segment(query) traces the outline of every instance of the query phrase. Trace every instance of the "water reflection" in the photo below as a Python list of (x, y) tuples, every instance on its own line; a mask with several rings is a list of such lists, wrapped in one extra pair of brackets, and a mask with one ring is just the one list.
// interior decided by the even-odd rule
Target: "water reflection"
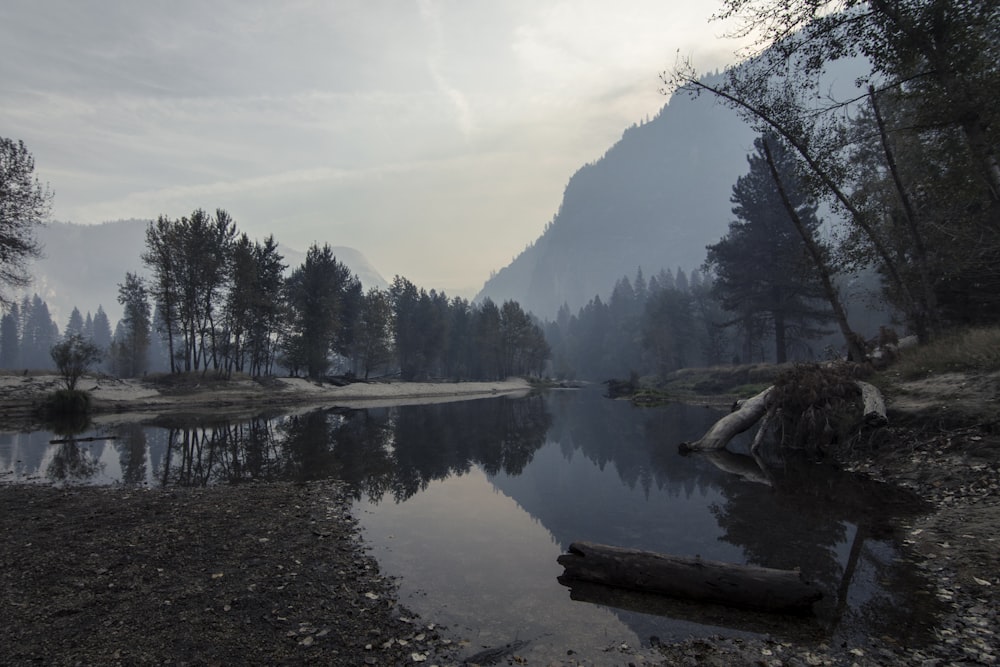
[[(697, 438), (719, 415), (706, 409), (676, 405), (646, 410), (603, 398), (597, 390), (366, 410), (329, 409), (238, 421), (172, 418), (152, 425), (124, 424), (100, 433), (106, 440), (49, 444), (50, 434), (0, 435), (0, 468), (15, 479), (178, 486), (334, 478), (344, 480), (358, 503), (367, 537), (388, 575), (398, 576), (409, 607), (431, 619), (478, 634), (484, 643), (502, 644), (517, 638), (546, 636), (553, 646), (597, 649), (602, 642), (648, 642), (653, 635), (665, 640), (710, 632), (765, 632), (799, 638), (817, 633), (846, 641), (863, 629), (902, 638), (908, 626), (916, 636), (927, 621), (908, 567), (898, 561), (895, 528), (898, 518), (916, 512), (914, 500), (852, 475), (800, 462), (760, 463), (742, 452), (679, 456), (676, 443)], [(754, 615), (574, 585), (571, 593), (558, 584), (555, 557), (579, 540), (777, 568), (799, 568), (825, 590), (816, 621), (786, 625)]]

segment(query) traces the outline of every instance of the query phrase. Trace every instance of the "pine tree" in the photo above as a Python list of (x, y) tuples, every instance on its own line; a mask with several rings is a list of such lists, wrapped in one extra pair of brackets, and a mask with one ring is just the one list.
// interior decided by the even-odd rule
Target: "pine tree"
[(63, 334), (66, 338), (78, 334), (82, 336), (84, 332), (84, 322), (80, 312), (77, 307), (74, 307), (64, 330)]
[(148, 357), (151, 335), (151, 311), (144, 279), (129, 271), (123, 284), (119, 284), (118, 302), (123, 306), (123, 315), (117, 326), (120, 332), (116, 331), (117, 354), (120, 359), (117, 374), (124, 377), (138, 377), (148, 370)]
[[(730, 223), (728, 234), (709, 248), (705, 266), (716, 273), (712, 293), (732, 315), (729, 324), (739, 326), (745, 334), (744, 357), (750, 357), (759, 333), (767, 330), (773, 336), (776, 362), (786, 362), (789, 344), (794, 340), (806, 340), (825, 333), (816, 326), (831, 321), (832, 316), (828, 308), (823, 306), (824, 293), (817, 269), (810, 259), (802, 238), (782, 200), (765, 158), (764, 141), (762, 136), (755, 141), (756, 152), (748, 157), (749, 171), (734, 184), (731, 200), (736, 220)], [(814, 236), (820, 222), (816, 215), (816, 204), (799, 188), (792, 155), (780, 149), (775, 151), (776, 163), (792, 204), (808, 233)]]
[(21, 367), (20, 342), (20, 307), (15, 302), (10, 309), (0, 320), (0, 368), (9, 369), (14, 369)]

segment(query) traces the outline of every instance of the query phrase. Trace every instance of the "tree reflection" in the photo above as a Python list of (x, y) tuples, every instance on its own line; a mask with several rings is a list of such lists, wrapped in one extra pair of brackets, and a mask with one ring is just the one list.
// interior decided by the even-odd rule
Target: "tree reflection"
[(88, 447), (79, 445), (83, 442), (94, 442), (94, 438), (78, 438), (91, 424), (89, 417), (79, 414), (52, 415), (43, 423), (54, 435), (63, 436), (50, 441), (50, 445), (56, 446), (46, 470), (46, 477), (52, 481), (67, 482), (65, 481), (84, 482), (96, 476), (102, 468), (99, 462), (100, 449), (95, 452)]
[[(505, 398), (428, 405), (360, 410), (323, 409), (276, 419), (260, 418), (240, 422), (166, 423), (166, 451), (159, 474), (161, 485), (197, 486), (213, 483), (236, 483), (254, 480), (306, 480), (331, 478), (345, 481), (356, 499), (364, 495), (377, 502), (388, 494), (399, 503), (425, 488), (431, 481), (465, 473), (478, 464), (489, 474), (502, 471), (512, 474), (520, 473), (543, 443), (551, 421), (541, 396), (510, 400)], [(143, 477), (133, 460), (144, 460), (146, 448), (136, 434), (124, 435), (121, 458), (131, 484)]]
[(487, 474), (502, 472), (518, 475), (531, 460), (543, 443), (552, 420), (540, 395), (513, 400), (507, 398), (397, 408), (394, 451), (398, 477), (392, 487), (393, 497), (399, 502), (426, 488), (431, 481), (468, 472), (473, 465), (480, 465)]
[[(748, 562), (763, 566), (785, 569), (801, 568), (804, 577), (820, 585), (826, 596), (815, 608), (832, 630), (843, 623), (847, 614), (856, 615), (885, 630), (899, 624), (901, 613), (891, 595), (868, 590), (860, 596), (868, 598), (853, 611), (847, 601), (862, 565), (876, 571), (880, 580), (904, 576), (895, 560), (895, 551), (887, 540), (892, 537), (894, 523), (899, 517), (916, 515), (922, 511), (923, 503), (911, 493), (827, 466), (800, 460), (788, 460), (781, 469), (770, 471), (767, 477), (774, 486), (748, 482), (748, 475), (732, 475), (721, 485), (726, 502), (711, 508), (725, 534), (721, 539), (743, 548)], [(748, 468), (755, 461), (750, 456), (742, 456)], [(741, 458), (736, 454), (728, 453), (730, 458)], [(911, 625), (914, 619), (906, 618), (906, 624)]]
[(77, 440), (67, 439), (57, 442), (55, 450), (46, 470), (46, 475), (50, 480), (64, 482), (68, 481), (83, 482), (93, 477), (100, 471), (102, 467), (97, 457), (86, 447), (81, 447)]
[(147, 449), (146, 430), (139, 424), (127, 424), (117, 428), (117, 439), (115, 443), (115, 447), (119, 453), (119, 458), (121, 469), (121, 480), (124, 485), (137, 485), (145, 482), (147, 471)]

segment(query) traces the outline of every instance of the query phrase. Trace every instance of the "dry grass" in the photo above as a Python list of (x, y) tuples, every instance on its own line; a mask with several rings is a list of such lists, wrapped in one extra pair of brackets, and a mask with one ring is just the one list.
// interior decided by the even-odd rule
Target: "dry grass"
[(954, 372), (972, 372), (985, 373), (1000, 371), (1000, 327), (966, 329), (947, 334), (926, 345), (901, 351), (899, 360), (892, 366), (893, 374), (904, 380), (912, 380), (924, 378), (931, 374), (940, 374)]

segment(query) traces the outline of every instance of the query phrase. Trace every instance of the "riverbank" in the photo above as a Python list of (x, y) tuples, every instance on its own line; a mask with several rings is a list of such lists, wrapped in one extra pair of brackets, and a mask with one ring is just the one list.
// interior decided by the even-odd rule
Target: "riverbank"
[[(17, 648), (6, 661), (12, 664), (406, 664), (459, 664), (486, 649), (482, 664), (525, 664), (514, 648), (468, 646), (429, 619), (418, 619), (396, 604), (394, 583), (379, 576), (377, 564), (367, 557), (339, 485), (333, 482), (307, 485), (267, 484), (195, 489), (145, 490), (0, 486), (0, 529), (7, 538), (0, 545), (0, 605), (13, 612), (0, 633), (3, 645)], [(934, 634), (905, 646), (879, 636), (848, 646), (798, 644), (772, 639), (702, 638), (640, 650), (624, 646), (599, 660), (568, 654), (563, 664), (800, 665), (995, 664), (1000, 653), (995, 634), (1000, 606), (1000, 437), (995, 408), (1000, 386), (998, 374), (949, 375), (916, 383), (899, 382), (889, 391), (890, 425), (860, 441), (841, 458), (845, 467), (912, 489), (931, 503), (934, 510), (905, 524), (906, 558), (934, 584), (933, 596), (941, 611)], [(415, 386), (385, 388), (393, 395), (373, 396), (363, 388), (313, 387), (217, 386), (187, 381), (171, 387), (145, 387), (94, 379), (106, 392), (120, 391), (120, 400), (107, 400), (97, 418), (121, 420), (150, 414), (124, 412), (126, 406), (182, 411), (255, 409), (285, 401), (330, 405), (349, 400), (451, 400), (503, 391), (502, 385), (473, 386), (432, 385), (422, 397)], [(6, 387), (40, 389), (51, 380), (13, 378)], [(241, 407), (240, 395), (252, 399)]]
[(930, 504), (930, 511), (901, 525), (906, 560), (930, 582), (938, 616), (933, 634), (905, 646), (887, 637), (869, 637), (863, 646), (795, 645), (770, 639), (699, 638), (660, 648), (668, 664), (722, 666), (737, 665), (774, 667), (811, 665), (884, 666), (1000, 665), (1000, 562), (1000, 372), (928, 374), (918, 379), (883, 378), (890, 420), (889, 425), (865, 434), (850, 448), (838, 452), (837, 460), (845, 469), (912, 490)]
[(282, 483), (162, 490), (24, 485), (0, 488), (0, 606), (4, 611), (0, 632), (4, 665), (274, 665), (278, 664), (371, 665), (433, 664), (433, 656), (447, 656), (462, 648), (396, 603), (394, 582), (381, 576), (374, 560), (364, 551), (351, 510), (351, 502), (337, 482), (298, 485)]
[[(302, 378), (236, 376), (229, 379), (214, 378), (211, 374), (190, 373), (175, 375), (160, 375), (137, 379), (120, 379), (101, 374), (83, 376), (77, 386), (92, 395), (92, 420), (97, 424), (112, 421), (137, 421), (156, 415), (183, 413), (190, 414), (207, 413), (234, 417), (277, 408), (336, 407), (374, 407), (440, 402), (525, 393), (532, 389), (528, 381), (518, 378), (488, 382), (437, 382), (359, 381), (341, 385)], [(53, 374), (27, 373), (0, 373), (0, 429), (26, 428), (37, 421), (35, 413), (45, 397), (63, 386), (61, 378)]]

